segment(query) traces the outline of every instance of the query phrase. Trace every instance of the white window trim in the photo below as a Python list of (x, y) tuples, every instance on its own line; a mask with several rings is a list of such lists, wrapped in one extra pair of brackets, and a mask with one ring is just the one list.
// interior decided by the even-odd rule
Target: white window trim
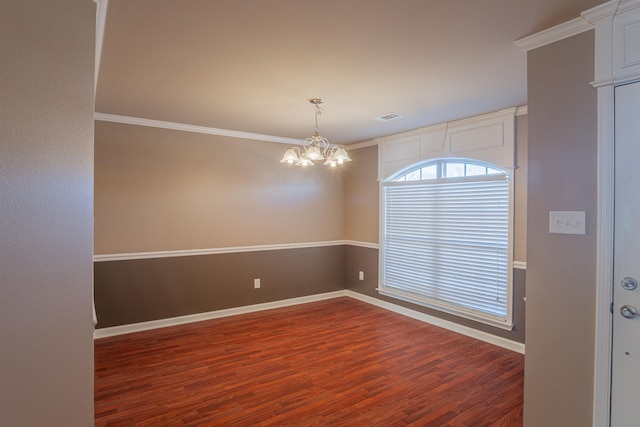
[(439, 124), (377, 139), (379, 145), (378, 156), (378, 180), (384, 181), (413, 165), (428, 160), (440, 158), (464, 158), (492, 164), (511, 172), (515, 165), (515, 123), (516, 107), (496, 112), (447, 123)]
[(506, 170), (510, 176), (509, 185), (509, 235), (508, 266), (513, 266), (514, 230), (514, 176), (512, 172), (515, 168), (515, 123), (516, 107), (492, 113), (454, 122), (437, 125), (379, 139), (378, 161), (379, 191), (379, 232), (381, 249), (379, 253), (379, 282), (377, 290), (380, 294), (427, 307), (502, 329), (513, 330), (513, 269), (508, 267), (508, 292), (507, 316), (505, 320), (477, 314), (446, 303), (435, 303), (398, 292), (392, 292), (383, 286), (384, 270), (382, 245), (384, 245), (384, 183), (390, 181), (404, 171), (409, 171), (418, 164), (437, 159), (459, 159), (492, 164)]

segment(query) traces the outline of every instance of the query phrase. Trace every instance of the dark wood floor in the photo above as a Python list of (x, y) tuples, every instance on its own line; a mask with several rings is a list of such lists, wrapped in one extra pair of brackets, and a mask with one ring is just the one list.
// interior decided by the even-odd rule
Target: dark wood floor
[(95, 340), (95, 414), (97, 426), (473, 426), (522, 426), (523, 373), (524, 359), (522, 355), (345, 297), (296, 306)]

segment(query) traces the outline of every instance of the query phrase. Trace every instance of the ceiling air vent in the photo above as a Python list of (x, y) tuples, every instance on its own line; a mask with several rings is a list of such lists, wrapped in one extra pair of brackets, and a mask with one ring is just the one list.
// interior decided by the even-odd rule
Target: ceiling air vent
[(395, 113), (387, 113), (387, 114), (374, 118), (374, 120), (382, 121), (384, 122), (389, 121), (402, 117), (402, 115)]

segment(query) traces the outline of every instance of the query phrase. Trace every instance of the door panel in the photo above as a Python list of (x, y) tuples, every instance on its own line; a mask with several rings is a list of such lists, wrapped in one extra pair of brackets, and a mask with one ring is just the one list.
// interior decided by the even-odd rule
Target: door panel
[(640, 426), (640, 313), (634, 318), (626, 318), (621, 312), (633, 317), (633, 306), (640, 311), (640, 287), (633, 289), (633, 282), (629, 279), (622, 285), (624, 278), (632, 278), (640, 282), (640, 82), (615, 87), (615, 209), (613, 311), (612, 383), (611, 420), (611, 427)]

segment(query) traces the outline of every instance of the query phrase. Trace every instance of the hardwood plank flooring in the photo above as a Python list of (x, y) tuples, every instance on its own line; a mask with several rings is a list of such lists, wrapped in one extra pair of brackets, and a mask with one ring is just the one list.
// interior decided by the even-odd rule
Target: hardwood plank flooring
[(95, 426), (499, 426), (522, 426), (523, 355), (439, 328), (350, 298), (346, 297), (283, 308), (95, 340)]

